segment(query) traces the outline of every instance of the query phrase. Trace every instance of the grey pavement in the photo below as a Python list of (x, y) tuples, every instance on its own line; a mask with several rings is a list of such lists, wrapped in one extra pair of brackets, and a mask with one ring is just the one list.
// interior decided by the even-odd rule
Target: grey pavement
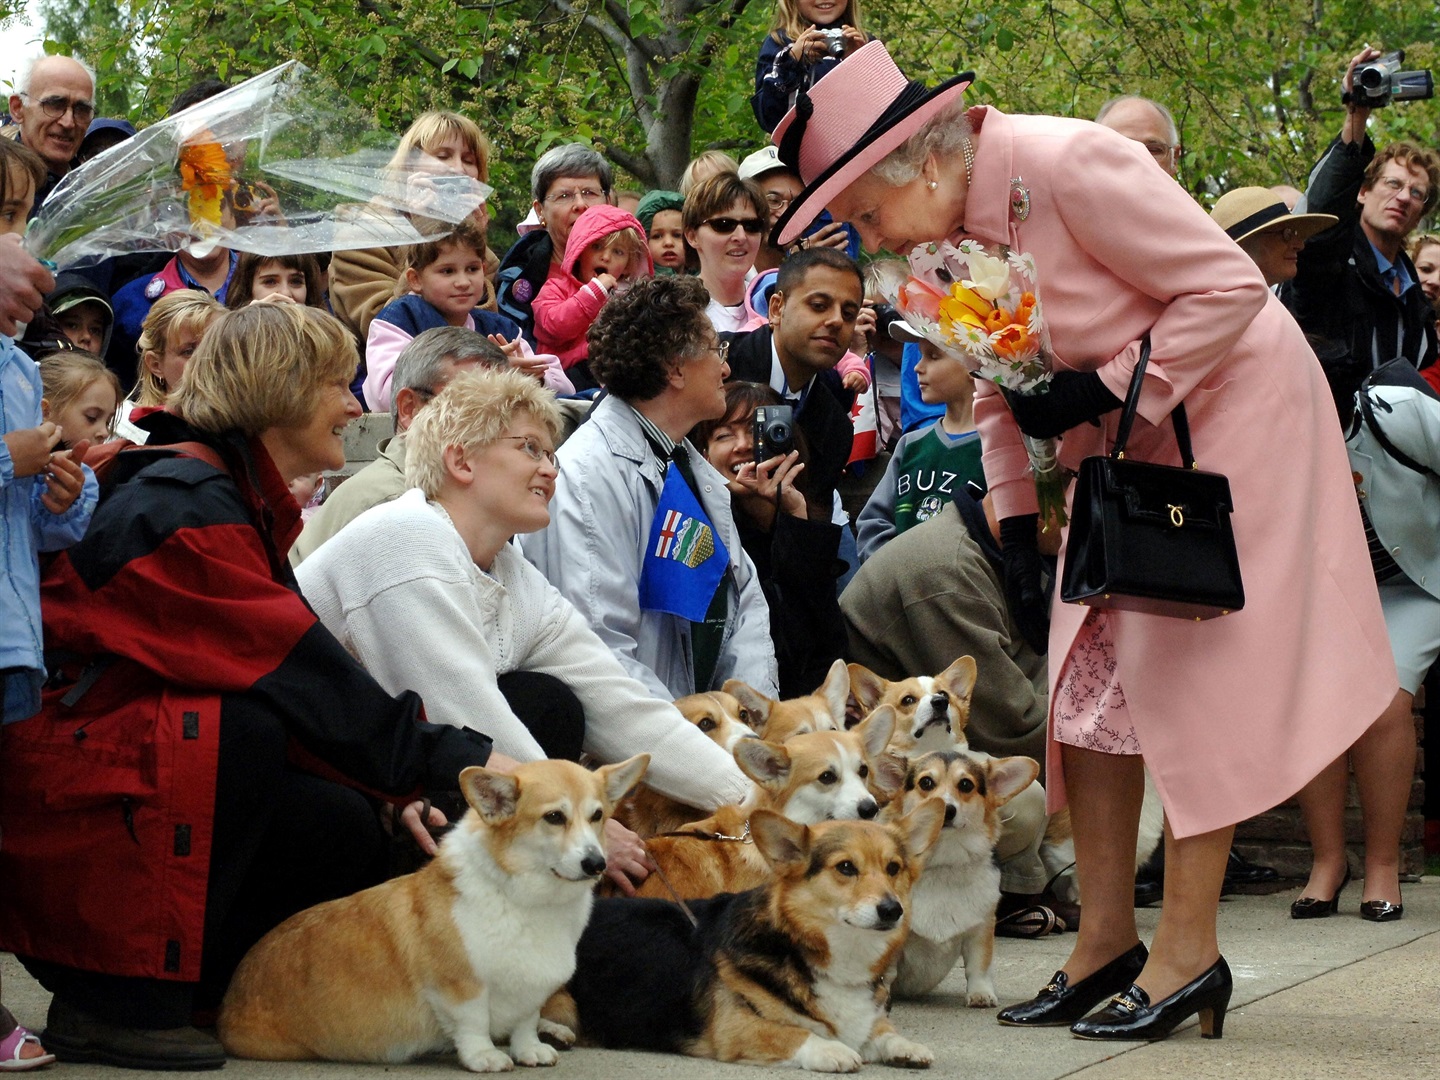
[[(1220, 911), (1221, 944), (1235, 977), (1235, 991), (1221, 1041), (1202, 1040), (1194, 1022), (1159, 1044), (1100, 1044), (1075, 1040), (1063, 1028), (1028, 1031), (998, 1026), (993, 1011), (964, 1008), (963, 975), (955, 971), (936, 994), (920, 1002), (896, 1004), (893, 1017), (901, 1032), (930, 1046), (937, 1058), (931, 1075), (996, 1080), (1163, 1078), (1246, 1080), (1250, 1078), (1353, 1078), (1357, 1080), (1428, 1079), (1440, 1072), (1440, 878), (1405, 886), (1405, 918), (1389, 924), (1366, 923), (1358, 917), (1359, 889), (1352, 885), (1343, 897), (1340, 916), (1300, 923), (1288, 919), (1288, 905), (1298, 892), (1227, 898)], [(796, 1076), (795, 1070), (775, 1070), (662, 1055), (583, 1049), (564, 1054), (551, 1078), (624, 1076), (630, 1080)], [(1066, 958), (1071, 937), (1063, 935), (1034, 940), (1002, 939), (996, 943), (995, 980), (1002, 1003), (1030, 997)], [(230, 1061), (224, 1073), (234, 1080), (328, 1079), (393, 1072), (419, 1077), (455, 1076), (463, 1071), (452, 1056), (396, 1067)], [(4, 1000), (28, 1027), (42, 1029), (48, 996), (10, 956), (3, 956)], [(46, 1072), (56, 1078), (123, 1077), (116, 1070), (62, 1064)], [(1149, 938), (1158, 918), (1158, 908), (1138, 911), (1142, 936)], [(883, 1067), (870, 1065), (864, 1073), (887, 1073)]]

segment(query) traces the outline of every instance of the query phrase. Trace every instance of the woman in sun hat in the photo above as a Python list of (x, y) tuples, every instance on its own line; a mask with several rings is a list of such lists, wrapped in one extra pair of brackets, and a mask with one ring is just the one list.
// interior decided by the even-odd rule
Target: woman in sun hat
[[(1050, 613), (1051, 722), (1047, 769), (1050, 809), (1070, 805), (1085, 914), (1070, 958), (1037, 998), (999, 1013), (1003, 1024), (1070, 1025), (1077, 1036), (1106, 1039), (1161, 1038), (1198, 1011), (1205, 1033), (1219, 1036), (1232, 982), (1218, 947), (1215, 920), (1234, 824), (1292, 795), (1354, 741), (1393, 698), (1397, 682), (1331, 399), (1314, 355), (1251, 261), (1138, 144), (1084, 120), (1006, 115), (991, 107), (965, 108), (966, 73), (932, 89), (905, 79), (881, 43), (870, 43), (798, 99), (773, 135), (782, 157), (807, 185), (775, 227), (777, 243), (791, 241), (822, 208), (856, 226), (867, 248), (907, 254), (917, 242), (966, 237), (1023, 252), (1035, 260), (1058, 373), (1048, 393), (1016, 397), (1013, 409), (991, 384), (977, 383), (976, 413), (989, 485), (1002, 525), (1007, 593), (1021, 625), (1042, 626), (1046, 613), (1035, 546), (1038, 503), (1020, 434), (1064, 436), (1059, 461), (1070, 468), (1112, 446), (1121, 404), (1147, 333), (1154, 345), (1127, 454), (1172, 465), (1179, 459), (1169, 413), (1184, 400), (1201, 468), (1228, 475), (1235, 506), (1233, 522), (1246, 589), (1245, 609), (1202, 623), (1056, 603)], [(1167, 811), (1165, 903), (1151, 953), (1138, 943), (1132, 893), (1134, 846), (1143, 787), (1142, 754)]]
[(1310, 237), (1336, 224), (1339, 218), (1331, 214), (1291, 213), (1279, 195), (1265, 187), (1241, 187), (1222, 195), (1211, 211), (1211, 217), (1252, 259), (1265, 277), (1266, 284), (1272, 287), (1293, 279), (1297, 271), (1297, 257)]

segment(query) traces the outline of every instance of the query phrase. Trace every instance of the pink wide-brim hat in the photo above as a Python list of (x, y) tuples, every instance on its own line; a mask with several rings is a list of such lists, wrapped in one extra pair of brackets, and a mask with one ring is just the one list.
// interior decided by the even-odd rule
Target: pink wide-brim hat
[(793, 242), (833, 199), (908, 139), (939, 110), (961, 96), (974, 79), (973, 71), (961, 74), (932, 89), (905, 78), (882, 42), (873, 39), (839, 64), (820, 81), (797, 94), (796, 102), (771, 135), (782, 161), (799, 175), (806, 187), (773, 227), (772, 243), (782, 248)]

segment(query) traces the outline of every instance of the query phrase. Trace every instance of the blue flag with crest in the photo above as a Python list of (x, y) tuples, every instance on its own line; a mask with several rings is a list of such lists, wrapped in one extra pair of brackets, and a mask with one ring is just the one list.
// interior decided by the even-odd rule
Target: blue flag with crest
[(694, 622), (702, 622), (728, 565), (728, 552), (677, 466), (668, 469), (653, 522), (639, 581), (639, 604), (642, 609), (666, 612)]

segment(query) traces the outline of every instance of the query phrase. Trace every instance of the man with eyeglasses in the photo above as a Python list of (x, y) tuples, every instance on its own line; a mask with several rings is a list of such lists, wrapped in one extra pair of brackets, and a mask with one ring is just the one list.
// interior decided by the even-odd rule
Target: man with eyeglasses
[(304, 526), (288, 557), (294, 568), (350, 522), (370, 508), (392, 500), (406, 490), (405, 473), (406, 446), (404, 436), (416, 416), (460, 372), (477, 367), (508, 368), (506, 355), (482, 334), (463, 327), (430, 328), (414, 337), (397, 356), (392, 382), (395, 435), (378, 443), (378, 456), (335, 489)]
[[(1440, 367), (1435, 366), (1438, 346), (1433, 312), (1404, 244), (1440, 196), (1440, 154), (1409, 142), (1394, 142), (1378, 153), (1366, 130), (1370, 110), (1350, 101), (1340, 135), (1331, 143), (1311, 174), (1304, 200), (1296, 209), (1338, 215), (1340, 223), (1310, 240), (1299, 255), (1296, 276), (1280, 295), (1306, 332), (1348, 346), (1353, 357), (1367, 357), (1374, 368), (1401, 355), (1407, 358), (1435, 385), (1440, 388)], [(1356, 68), (1382, 54), (1368, 45), (1350, 61), (1342, 84), (1348, 96)]]
[(95, 81), (88, 67), (71, 57), (56, 55), (34, 59), (22, 74), (16, 92), (9, 97), (10, 115), (16, 130), (13, 136), (40, 156), (46, 164), (47, 178), (35, 197), (32, 215), (39, 210), (47, 196), (71, 168), (94, 112)]
[(1131, 140), (1142, 144), (1161, 168), (1172, 177), (1177, 176), (1181, 146), (1177, 127), (1171, 112), (1161, 103), (1136, 95), (1124, 95), (1108, 100), (1096, 114), (1095, 122), (1111, 129)]

